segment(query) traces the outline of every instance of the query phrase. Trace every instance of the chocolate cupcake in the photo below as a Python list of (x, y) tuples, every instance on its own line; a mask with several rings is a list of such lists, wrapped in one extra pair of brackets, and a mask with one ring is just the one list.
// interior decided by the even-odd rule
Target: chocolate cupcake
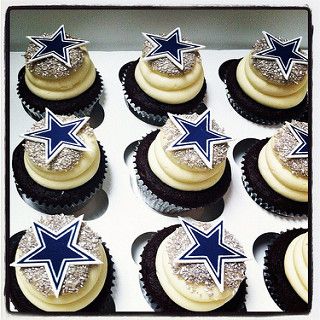
[(100, 75), (96, 70), (93, 63), (90, 58), (86, 47), (87, 41), (75, 38), (65, 33), (63, 24), (52, 34), (45, 34), (41, 36), (31, 36), (27, 37), (30, 41), (25, 54), (26, 65), (20, 71), (18, 75), (18, 84), (17, 89), (18, 95), (26, 112), (37, 121), (44, 117), (46, 107), (60, 115), (69, 115), (74, 114), (78, 116), (89, 116), (93, 108), (98, 102), (103, 90), (103, 83)]
[(231, 171), (229, 162), (227, 158), (228, 142), (231, 138), (223, 134), (223, 131), (212, 118), (209, 110), (199, 116), (198, 114), (176, 116), (169, 113), (170, 118), (160, 130), (153, 131), (141, 140), (137, 148), (134, 158), (137, 180), (142, 195), (146, 203), (158, 212), (174, 214), (183, 211), (206, 206), (221, 199), (229, 187), (231, 180)]
[(308, 124), (306, 123), (293, 120), (291, 123), (287, 123), (279, 129), (272, 138), (260, 140), (250, 148), (244, 156), (242, 162), (243, 183), (248, 193), (255, 202), (265, 209), (273, 213), (288, 216), (297, 216), (308, 215)]
[(200, 104), (205, 96), (206, 88), (206, 84), (200, 56), (198, 50), (205, 47), (182, 39), (180, 28), (177, 28), (166, 35), (158, 35), (143, 33), (146, 39), (141, 56), (138, 60), (129, 62), (120, 69), (119, 76), (120, 80), (123, 86), (125, 100), (131, 112), (141, 120), (150, 124), (161, 126), (167, 121), (167, 113), (180, 114), (185, 114), (199, 112), (199, 107), (202, 111)]
[(293, 229), (279, 234), (273, 241), (266, 252), (265, 261), (264, 277), (267, 288), (272, 298), (283, 311), (294, 313), (307, 313), (310, 309), (308, 302), (308, 233), (306, 229)]
[(47, 109), (45, 119), (35, 123), (29, 132), (23, 135), (24, 139), (13, 152), (12, 161), (12, 168), (17, 189), (22, 198), (36, 207), (40, 211), (51, 214), (59, 212), (69, 213), (84, 205), (101, 187), (104, 179), (107, 166), (107, 161), (102, 147), (96, 139), (93, 130), (87, 122), (89, 118), (78, 118), (74, 116), (57, 116)]
[(265, 38), (257, 40), (252, 49), (244, 58), (236, 60), (228, 60), (221, 66), (219, 71), (221, 79), (226, 83), (227, 96), (232, 107), (242, 116), (247, 119), (256, 123), (269, 125), (280, 123), (294, 119), (299, 120), (305, 118), (308, 108), (307, 98), (308, 78), (308, 74), (307, 58), (304, 52), (300, 49), (301, 37), (293, 39), (289, 41), (283, 38), (273, 36), (267, 32), (263, 32)]
[[(232, 234), (223, 230), (223, 221), (218, 224), (196, 222), (191, 220), (181, 220), (181, 225), (174, 225), (163, 229), (155, 234), (144, 248), (141, 258), (141, 280), (147, 299), (156, 312), (163, 312), (172, 315), (180, 315), (198, 312), (202, 314), (207, 313), (242, 313), (246, 311), (245, 302), (246, 288), (245, 275), (246, 267), (244, 262), (246, 258), (243, 254), (243, 248)], [(200, 245), (195, 246), (196, 242)]]
[(32, 227), (16, 234), (10, 238), (8, 257), (10, 268), (9, 276), (6, 287), (6, 293), (17, 311), (25, 313), (62, 312), (74, 312), (102, 314), (107, 314), (115, 312), (114, 302), (111, 296), (114, 276), (113, 264), (109, 251), (98, 235), (79, 217), (60, 215), (42, 217), (39, 222), (34, 222)]

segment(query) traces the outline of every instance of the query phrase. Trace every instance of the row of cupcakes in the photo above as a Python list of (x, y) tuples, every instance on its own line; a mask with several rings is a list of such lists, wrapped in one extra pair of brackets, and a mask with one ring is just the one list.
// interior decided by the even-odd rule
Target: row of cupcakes
[[(117, 278), (113, 260), (108, 248), (102, 240), (82, 218), (59, 214), (43, 217), (29, 228), (10, 237), (8, 257), (10, 265), (6, 293), (18, 312), (33, 314), (47, 312), (80, 312), (84, 314), (113, 314), (117, 309), (112, 297), (112, 287)], [(246, 312), (246, 260), (250, 259), (240, 243), (234, 235), (225, 229), (223, 220), (203, 223), (190, 219), (180, 218), (179, 223), (165, 228), (155, 233), (144, 248), (141, 257), (140, 279), (142, 287), (142, 293), (155, 311), (168, 314), (183, 315), (194, 313), (223, 313), (242, 314)], [(264, 274), (266, 286), (274, 300), (283, 311), (302, 313), (309, 311), (308, 300), (308, 234), (306, 229), (292, 229), (277, 235), (266, 252)]]
[[(307, 95), (308, 79), (308, 70), (306, 53), (300, 48), (301, 37), (289, 40), (263, 32), (264, 37), (256, 42), (250, 52), (243, 59), (226, 61), (219, 69), (221, 79), (226, 83), (227, 95), (232, 106), (242, 116), (257, 123), (266, 124), (281, 123), (285, 121), (306, 119), (308, 107)], [(123, 88), (126, 102), (130, 110), (141, 120), (154, 125), (163, 126), (168, 117), (168, 113), (177, 114), (190, 114), (203, 112), (201, 104), (206, 94), (206, 81), (199, 51), (205, 46), (194, 43), (182, 37), (180, 27), (165, 35), (143, 33), (145, 40), (141, 56), (138, 60), (127, 63), (120, 70), (119, 75)], [(91, 115), (94, 105), (98, 104), (103, 90), (101, 76), (90, 59), (86, 46), (88, 41), (72, 37), (66, 33), (63, 25), (53, 33), (27, 37), (30, 41), (25, 54), (26, 66), (20, 70), (18, 78), (18, 94), (26, 111), (36, 120), (42, 119), (46, 107), (60, 114)]]
[[(227, 191), (231, 182), (231, 166), (227, 157), (228, 142), (233, 139), (214, 121), (211, 110), (207, 110), (201, 114), (181, 115), (169, 114), (169, 118), (164, 126), (146, 135), (139, 143), (134, 154), (134, 165), (137, 182), (142, 196), (147, 204), (158, 212), (176, 215), (180, 212), (207, 206), (220, 200)], [(83, 117), (56, 115), (47, 108), (45, 118), (35, 123), (30, 130), (22, 135), (24, 139), (14, 150), (12, 158), (12, 168), (17, 189), (22, 198), (31, 201), (43, 212), (51, 214), (63, 211), (71, 213), (85, 204), (101, 188), (107, 169), (107, 158), (90, 125), (88, 117)], [(309, 150), (308, 123), (295, 121), (285, 123), (272, 137), (257, 141), (242, 158), (242, 177), (244, 186), (253, 200), (263, 208), (277, 214), (289, 216), (308, 216), (308, 156)]]

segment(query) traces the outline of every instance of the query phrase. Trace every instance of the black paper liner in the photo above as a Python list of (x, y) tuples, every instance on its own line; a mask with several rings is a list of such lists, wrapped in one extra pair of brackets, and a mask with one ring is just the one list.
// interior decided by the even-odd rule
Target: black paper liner
[(120, 68), (119, 75), (119, 79), (122, 84), (126, 103), (130, 111), (138, 118), (146, 123), (158, 126), (163, 126), (168, 118), (167, 113), (180, 114), (189, 114), (196, 113), (200, 114), (207, 108), (202, 104), (201, 104), (205, 96), (206, 90), (206, 84), (205, 80), (201, 90), (193, 99), (187, 102), (173, 105), (160, 102), (145, 94), (143, 90), (139, 86), (136, 81), (134, 75), (135, 68), (139, 60), (129, 62)]
[(134, 161), (138, 186), (146, 203), (158, 212), (172, 214), (190, 210), (194, 208), (204, 207), (209, 204), (216, 202), (221, 199), (228, 189), (231, 182), (231, 168), (228, 159), (224, 173), (218, 182), (213, 186), (207, 189), (200, 191), (184, 191), (175, 189), (162, 182), (152, 171), (148, 162), (148, 149), (160, 130), (155, 130), (140, 140), (134, 155)]
[(101, 189), (103, 181), (105, 177), (107, 168), (107, 158), (103, 149), (99, 142), (98, 143), (100, 151), (100, 163), (97, 172), (91, 179), (81, 186), (67, 190), (55, 190), (44, 187), (35, 182), (29, 175), (25, 167), (24, 160), (24, 141), (22, 141), (16, 148), (13, 153), (12, 160), (12, 166), (16, 187), (19, 194), (26, 203), (30, 204), (29, 201), (38, 210), (47, 214), (54, 214), (63, 212), (65, 214), (70, 214), (84, 206), (94, 195), (97, 191)]
[[(110, 254), (109, 250), (103, 242), (103, 247), (107, 256), (108, 268), (106, 279), (103, 288), (97, 297), (86, 307), (75, 312), (78, 314), (108, 314), (115, 313), (115, 304), (111, 295), (112, 293), (112, 288), (114, 285), (113, 280), (115, 279), (114, 274), (114, 263)], [(18, 312), (30, 314), (48, 314), (48, 312), (42, 310), (33, 305), (24, 295), (19, 286), (16, 277), (15, 268), (10, 266), (8, 278), (5, 290), (7, 296), (8, 296)], [(20, 231), (9, 238), (9, 246), (8, 259), (10, 264), (14, 261), (17, 248), (20, 240), (26, 231)], [(50, 314), (64, 314), (67, 312), (50, 312)]]
[(98, 104), (104, 88), (101, 76), (97, 70), (96, 73), (96, 77), (94, 83), (85, 91), (76, 97), (68, 99), (54, 101), (41, 98), (30, 91), (25, 82), (25, 66), (19, 72), (18, 76), (17, 93), (27, 114), (37, 121), (43, 119), (45, 115), (45, 108), (49, 109), (56, 114), (63, 115), (69, 115), (74, 114), (79, 117), (90, 116), (94, 106)]
[(243, 185), (250, 196), (259, 206), (268, 211), (276, 214), (289, 217), (308, 216), (308, 203), (298, 202), (287, 198), (274, 191), (263, 178), (258, 168), (258, 162), (259, 154), (264, 145), (268, 142), (269, 138), (258, 141), (251, 147), (243, 157), (241, 164)]
[(294, 290), (287, 279), (284, 268), (284, 259), (287, 248), (293, 239), (307, 231), (308, 230), (300, 228), (286, 231), (276, 236), (268, 247), (264, 260), (264, 271), (263, 273), (266, 286), (271, 296), (281, 310), (292, 313), (305, 313), (310, 312), (311, 306), (304, 302)]
[(267, 107), (257, 102), (251, 98), (242, 90), (237, 81), (236, 76), (236, 69), (241, 59), (233, 59), (225, 62), (219, 67), (219, 75), (221, 79), (226, 85), (226, 91), (227, 97), (231, 105), (238, 114), (250, 121), (264, 125), (272, 125), (282, 123), (286, 121), (291, 121), (292, 119), (301, 120), (308, 117), (308, 97), (307, 94), (303, 101), (293, 108), (283, 110)]
[(246, 280), (242, 282), (235, 296), (228, 302), (226, 304), (215, 310), (207, 312), (192, 312), (181, 307), (171, 300), (167, 295), (161, 286), (156, 273), (155, 261), (158, 248), (164, 239), (181, 225), (176, 224), (163, 229), (159, 231), (150, 239), (145, 247), (141, 256), (142, 259), (140, 263), (141, 267), (140, 272), (142, 277), (141, 278), (142, 288), (144, 291), (147, 300), (155, 311), (173, 315), (195, 315), (196, 313), (200, 315), (215, 314), (241, 314), (246, 313), (245, 298), (247, 292), (246, 287), (247, 287)]

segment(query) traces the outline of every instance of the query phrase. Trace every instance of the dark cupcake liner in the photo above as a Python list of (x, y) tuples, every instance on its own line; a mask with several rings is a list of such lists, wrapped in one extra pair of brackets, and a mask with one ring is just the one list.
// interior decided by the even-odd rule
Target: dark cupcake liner
[[(86, 307), (76, 312), (78, 314), (110, 314), (115, 312), (115, 305), (112, 296), (112, 288), (114, 285), (114, 263), (108, 248), (106, 246), (103, 242), (103, 247), (107, 256), (108, 268), (106, 279), (103, 288), (97, 297)], [(42, 310), (33, 305), (23, 294), (17, 282), (16, 275), (14, 267), (10, 267), (5, 290), (6, 295), (8, 296), (18, 312), (29, 314), (48, 314), (48, 312)], [(14, 261), (17, 248), (20, 240), (26, 231), (21, 231), (9, 238), (8, 261), (10, 265)], [(66, 312), (50, 312), (50, 314), (62, 314)]]
[(264, 145), (268, 142), (269, 138), (260, 140), (251, 147), (243, 157), (241, 163), (242, 177), (242, 181), (245, 188), (250, 197), (262, 208), (272, 213), (292, 218), (297, 217), (308, 216), (308, 203), (294, 201), (283, 196), (273, 190), (263, 178), (258, 169), (258, 160), (259, 154)]
[(43, 213), (50, 214), (54, 214), (63, 212), (65, 214), (71, 214), (85, 205), (102, 187), (103, 181), (105, 177), (108, 163), (106, 155), (100, 143), (98, 142), (101, 157), (100, 164), (96, 173), (91, 179), (81, 186), (67, 190), (55, 190), (44, 187), (35, 182), (28, 174), (25, 167), (23, 159), (24, 153), (23, 140), (13, 152), (12, 163), (13, 173), (17, 190), (22, 199), (31, 206)]
[(150, 133), (141, 140), (136, 148), (133, 156), (134, 158), (134, 169), (136, 174), (137, 184), (143, 199), (149, 206), (160, 213), (171, 214), (176, 214), (205, 206), (215, 202), (222, 198), (229, 186), (231, 181), (231, 169), (228, 159), (225, 171), (220, 180), (213, 186), (207, 189), (200, 191), (183, 191), (172, 188), (161, 181), (152, 171), (148, 163), (147, 155), (149, 147), (154, 140), (159, 131), (159, 129)]
[(69, 115), (73, 114), (79, 117), (90, 116), (94, 106), (98, 104), (104, 88), (100, 73), (96, 70), (96, 78), (92, 86), (78, 96), (73, 98), (56, 101), (51, 101), (38, 97), (29, 90), (25, 82), (24, 76), (25, 74), (25, 66), (20, 71), (18, 75), (17, 93), (22, 103), (23, 107), (28, 114), (30, 116), (37, 121), (43, 119), (45, 115), (45, 108), (49, 109), (56, 114), (63, 115)]
[(207, 312), (192, 312), (181, 307), (171, 300), (167, 295), (161, 286), (156, 273), (155, 261), (158, 248), (164, 239), (181, 225), (176, 224), (163, 229), (157, 232), (148, 242), (143, 251), (140, 264), (141, 266), (140, 272), (141, 278), (140, 280), (143, 293), (148, 302), (155, 311), (172, 315), (193, 315), (197, 314), (201, 315), (214, 314), (242, 314), (246, 312), (245, 297), (247, 292), (246, 287), (247, 287), (246, 280), (242, 282), (235, 296), (224, 305), (217, 309)]
[(136, 82), (134, 83), (136, 87), (135, 92), (137, 91), (146, 98), (148, 102), (153, 104), (159, 106), (158, 110), (150, 111), (147, 106), (143, 104), (139, 105), (136, 100), (129, 95), (131, 94), (127, 92), (126, 86), (127, 72), (132, 68), (136, 66), (138, 60), (132, 61), (122, 66), (119, 72), (119, 78), (122, 85), (125, 100), (126, 104), (131, 112), (138, 118), (143, 121), (149, 124), (157, 126), (163, 126), (168, 119), (167, 112), (175, 114), (189, 114), (196, 113), (200, 114), (204, 112), (207, 108), (202, 102), (205, 96), (206, 88), (206, 83), (205, 81), (203, 87), (196, 97), (187, 103), (175, 105), (174, 106), (156, 101), (156, 100), (146, 95), (140, 88)]
[[(273, 125), (282, 123), (286, 121), (291, 121), (292, 119), (301, 120), (308, 117), (308, 97), (307, 94), (303, 101), (293, 108), (283, 110), (267, 107), (255, 101), (244, 92), (239, 85), (236, 79), (236, 67), (241, 59), (235, 59), (224, 62), (219, 69), (219, 76), (226, 86), (225, 88), (227, 97), (231, 105), (237, 113), (248, 120), (258, 124), (267, 125)], [(259, 110), (259, 114), (254, 110)]]
[(274, 237), (265, 254), (264, 263), (264, 269), (263, 273), (266, 286), (273, 300), (274, 300), (281, 310), (291, 313), (305, 313), (310, 312), (311, 306), (304, 302), (294, 290), (286, 277), (284, 267), (284, 259), (286, 251), (291, 241), (301, 234), (305, 233), (308, 229), (299, 229), (287, 230), (286, 232), (282, 232)]

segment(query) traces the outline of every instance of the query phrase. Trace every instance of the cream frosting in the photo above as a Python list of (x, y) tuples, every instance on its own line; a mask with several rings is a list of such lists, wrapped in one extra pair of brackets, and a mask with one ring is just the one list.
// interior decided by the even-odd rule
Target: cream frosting
[(265, 106), (276, 109), (289, 109), (299, 104), (305, 97), (307, 90), (307, 75), (300, 83), (282, 84), (276, 84), (269, 81), (255, 69), (252, 64), (251, 54), (247, 54), (239, 63), (236, 72), (236, 76), (238, 83), (243, 91), (254, 100)]
[[(175, 266), (174, 257), (177, 258), (177, 253), (181, 251), (190, 241), (182, 228), (177, 228), (175, 231), (162, 241), (157, 251), (155, 264), (158, 279), (163, 289), (171, 300), (183, 308), (191, 311), (204, 312), (211, 311), (220, 307), (233, 298), (237, 291), (241, 282), (244, 278), (245, 266), (243, 262), (237, 263), (226, 264), (224, 290), (220, 291), (213, 281), (208, 272), (202, 264), (186, 264)], [(232, 235), (228, 234), (230, 241), (239, 245)], [(179, 249), (171, 250), (171, 246)], [(175, 269), (180, 267), (190, 269)], [(197, 274), (191, 274), (193, 269)], [(186, 274), (185, 278), (182, 276)], [(178, 240), (179, 244), (176, 243)]]
[(179, 104), (192, 100), (200, 91), (204, 82), (204, 74), (200, 58), (197, 56), (195, 64), (192, 70), (185, 73), (173, 76), (165, 73), (158, 72), (152, 68), (150, 66), (143, 58), (140, 58), (135, 70), (135, 78), (140, 88), (149, 96), (161, 102), (171, 104)]
[(36, 73), (31, 71), (27, 68), (25, 74), (25, 80), (26, 84), (32, 93), (44, 99), (49, 100), (60, 100), (69, 99), (78, 96), (90, 87), (94, 83), (96, 75), (96, 71), (94, 66), (90, 58), (86, 49), (82, 47), (83, 53), (83, 63), (79, 68), (75, 69), (71, 69), (69, 75), (64, 77), (42, 77)]
[(168, 156), (170, 152), (164, 150), (162, 135), (161, 131), (157, 136), (154, 142), (150, 145), (148, 153), (148, 162), (153, 173), (164, 183), (176, 189), (186, 191), (198, 191), (210, 188), (212, 186), (218, 182), (224, 173), (226, 163), (225, 161), (220, 163), (211, 169), (207, 168), (200, 171), (198, 168), (188, 167), (182, 165), (176, 161), (172, 160), (172, 157)]
[(293, 240), (288, 247), (285, 255), (284, 262), (284, 267), (286, 276), (292, 287), (299, 296), (308, 304), (308, 232), (305, 233), (300, 235)]
[[(84, 143), (87, 147), (86, 151), (73, 150), (66, 148), (64, 148), (49, 165), (44, 162), (44, 156), (45, 152), (44, 143), (31, 141), (27, 141), (25, 144), (24, 163), (29, 176), (37, 183), (44, 187), (55, 190), (66, 190), (78, 187), (90, 180), (96, 173), (99, 167), (101, 155), (98, 143), (92, 129), (87, 125), (76, 134)], [(35, 124), (33, 128), (42, 128), (45, 122), (42, 121)], [(60, 116), (60, 119), (65, 119), (76, 118), (75, 116)]]
[(281, 161), (277, 155), (274, 151), (274, 138), (271, 138), (263, 148), (260, 152), (258, 160), (258, 167), (261, 174), (263, 178), (272, 189), (278, 193), (289, 199), (300, 202), (308, 202), (308, 181), (307, 177), (298, 176), (293, 174), (288, 168), (283, 165)]

